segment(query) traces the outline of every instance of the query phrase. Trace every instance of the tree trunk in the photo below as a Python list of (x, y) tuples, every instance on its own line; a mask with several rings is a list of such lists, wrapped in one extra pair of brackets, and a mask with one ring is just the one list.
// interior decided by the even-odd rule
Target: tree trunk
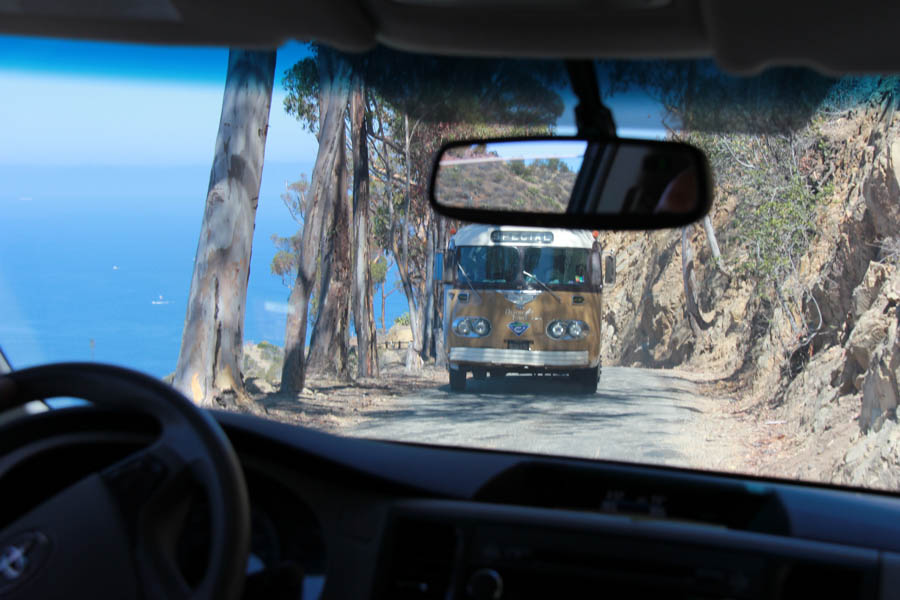
[(705, 321), (700, 313), (699, 306), (696, 300), (696, 291), (697, 286), (694, 270), (693, 252), (688, 235), (690, 225), (682, 229), (682, 267), (683, 283), (686, 301), (688, 315), (695, 337), (699, 337), (700, 331), (708, 329), (712, 323)]
[(703, 225), (707, 238), (713, 258), (717, 268), (722, 269), (721, 260), (721, 256), (714, 228), (709, 215), (706, 215), (703, 219)]
[(427, 359), (433, 355), (434, 296), (434, 268), (435, 246), (435, 235), (436, 223), (432, 217), (426, 228), (427, 235), (426, 246), (425, 287), (423, 330), (423, 344), (422, 355), (423, 359)]
[(357, 376), (361, 378), (378, 376), (377, 358), (377, 339), (373, 311), (372, 283), (369, 265), (368, 221), (369, 201), (369, 173), (366, 118), (365, 88), (359, 79), (353, 87), (350, 104), (353, 175), (353, 283), (352, 288), (354, 327), (357, 338)]
[(317, 316), (312, 332), (306, 370), (310, 372), (325, 373), (345, 378), (349, 378), (349, 331), (350, 309), (351, 267), (351, 206), (347, 188), (345, 144), (341, 141), (335, 166), (335, 175), (326, 197), (331, 206), (327, 209), (321, 247), (325, 253), (321, 262), (320, 291)]
[[(444, 285), (442, 279), (436, 279), (434, 283), (435, 291), (434, 331), (435, 361), (435, 365), (439, 367), (443, 367), (447, 365), (447, 361), (446, 350), (444, 342), (444, 313), (445, 309), (444, 298)], [(437, 236), (436, 241), (436, 252), (446, 253), (447, 249), (447, 222), (443, 217), (437, 216), (436, 221)]]
[[(366, 297), (367, 309), (370, 320), (371, 332), (371, 336), (369, 344), (370, 348), (370, 354), (368, 360), (372, 366), (371, 377), (378, 377), (380, 371), (378, 359), (378, 342), (376, 325), (374, 319), (374, 292), (369, 278), (370, 282), (367, 288)], [(367, 275), (372, 276), (367, 264)]]
[(310, 293), (313, 287), (322, 236), (323, 223), (328, 205), (326, 194), (335, 176), (339, 153), (344, 145), (344, 122), (349, 94), (347, 69), (345, 63), (329, 52), (319, 52), (320, 95), (319, 102), (320, 116), (319, 147), (307, 197), (308, 207), (304, 222), (297, 276), (290, 296), (285, 338), (285, 357), (282, 373), (281, 390), (291, 392), (302, 391), (306, 377), (305, 347)]
[(181, 347), (172, 384), (197, 404), (208, 407), (248, 406), (241, 373), (243, 329), (255, 217), (258, 202), (275, 69), (276, 52), (230, 50), (223, 102), (200, 237), (196, 253)]
[(385, 293), (385, 289), (386, 281), (381, 284), (381, 308), (380, 312), (381, 328), (384, 333), (388, 332), (385, 326), (385, 306), (387, 294)]
[(403, 226), (401, 234), (401, 251), (397, 261), (402, 286), (408, 302), (410, 325), (413, 341), (407, 352), (406, 367), (408, 371), (418, 370), (421, 364), (422, 341), (418, 308), (409, 270), (409, 224), (411, 204), (411, 174), (410, 135), (408, 115), (404, 115), (404, 154), (406, 175)]

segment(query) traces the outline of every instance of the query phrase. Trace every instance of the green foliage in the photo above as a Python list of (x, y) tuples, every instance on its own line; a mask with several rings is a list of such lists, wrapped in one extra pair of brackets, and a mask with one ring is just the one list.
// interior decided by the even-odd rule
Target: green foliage
[[(423, 116), (433, 123), (454, 123), (479, 124), (491, 127), (498, 124), (526, 127), (553, 124), (563, 112), (564, 104), (561, 93), (570, 86), (563, 62), (548, 60), (517, 60), (412, 54), (380, 46), (357, 61), (365, 64), (365, 84), (397, 110), (417, 118)], [(477, 137), (486, 137), (475, 131), (471, 132)]]
[[(563, 93), (569, 86), (563, 61), (539, 61), (453, 58), (417, 55), (381, 47), (364, 54), (344, 54), (313, 43), (312, 56), (299, 61), (283, 74), (282, 84), (285, 91), (284, 110), (312, 133), (319, 132), (320, 105), (331, 87), (360, 83), (364, 93), (366, 129), (368, 135), (369, 193), (368, 228), (372, 249), (385, 255), (370, 266), (374, 286), (386, 284), (390, 264), (385, 258), (390, 255), (405, 279), (403, 288), (412, 291), (412, 303), (423, 302), (426, 291), (425, 274), (430, 241), (436, 234), (441, 241), (451, 224), (433, 215), (425, 195), (434, 153), (444, 142), (467, 137), (491, 137), (549, 133), (564, 110)], [(288, 238), (272, 237), (278, 251), (270, 269), (289, 286), (295, 281), (299, 235)], [(290, 213), (302, 225), (309, 185), (303, 180), (286, 188), (283, 198)], [(320, 302), (317, 288), (310, 297), (311, 319), (317, 314)], [(348, 153), (345, 169), (352, 162)], [(352, 172), (345, 181), (353, 182)]]
[(549, 171), (554, 172), (559, 172), (560, 168), (563, 164), (561, 160), (557, 158), (548, 158), (543, 161), (544, 165)]
[(791, 67), (770, 68), (753, 77), (732, 76), (719, 70), (712, 60), (688, 60), (675, 61), (603, 61), (597, 65), (602, 93), (606, 96), (622, 93), (643, 93), (662, 104), (664, 122), (670, 129), (712, 133), (740, 133), (767, 134), (800, 130), (805, 127), (837, 81), (808, 69)]
[(319, 111), (318, 107), (319, 87), (319, 73), (316, 58), (305, 58), (294, 65), (286, 71), (282, 79), (282, 86), (287, 93), (284, 98), (283, 105), (285, 112), (300, 121), (309, 132), (316, 133), (318, 129)]
[(559, 158), (526, 161), (519, 160), (482, 163), (465, 163), (455, 166), (449, 163), (440, 171), (437, 190), (443, 201), (459, 206), (542, 212), (557, 212), (566, 209), (577, 175)]
[[(270, 264), (270, 272), (274, 275), (281, 277), (282, 283), (292, 289), (299, 264), (299, 255), (302, 236), (302, 231), (298, 231), (295, 235), (288, 237), (281, 237), (273, 233), (270, 238), (278, 251)], [(305, 174), (301, 174), (300, 178), (296, 182), (286, 185), (285, 192), (280, 196), (288, 210), (297, 223), (302, 223), (306, 193), (308, 188), (308, 181)]]
[(683, 140), (698, 146), (707, 153), (716, 179), (716, 193), (721, 200), (732, 196), (737, 198), (735, 211), (722, 232), (727, 254), (737, 273), (752, 280), (760, 294), (770, 294), (773, 285), (780, 289), (789, 278), (799, 273), (800, 261), (809, 251), (818, 234), (815, 223), (818, 207), (832, 197), (835, 185), (830, 181), (822, 182), (813, 174), (818, 167), (827, 163), (832, 151), (827, 140), (822, 135), (814, 121), (809, 127), (787, 134), (727, 134), (692, 132), (681, 135)]
[(385, 256), (380, 256), (370, 264), (370, 272), (372, 283), (376, 288), (385, 283), (388, 271), (388, 261)]
[[(280, 277), (283, 284), (290, 288), (292, 287), (292, 283), (298, 268), (297, 254), (284, 250), (279, 250), (273, 258), (270, 267), (271, 273)], [(279, 238), (273, 235), (273, 242), (276, 239), (283, 240), (286, 238)]]
[[(257, 347), (260, 351), (262, 358), (273, 363), (273, 367), (276, 363), (278, 366), (278, 373), (280, 374), (281, 365), (283, 364), (283, 349), (266, 341), (262, 341), (257, 344)], [(267, 372), (267, 379), (271, 375)]]
[(404, 326), (409, 326), (411, 321), (410, 320), (410, 316), (408, 312), (406, 312), (396, 318), (394, 322), (399, 325)]
[(285, 186), (285, 191), (281, 194), (281, 198), (293, 218), (298, 224), (302, 223), (306, 207), (306, 200), (309, 187), (309, 181), (305, 173), (302, 172), (298, 180)]
[[(745, 260), (738, 265), (738, 271), (755, 280), (760, 290), (769, 289), (767, 284), (779, 284), (798, 269), (801, 257), (807, 253), (816, 234), (815, 225), (816, 207), (826, 195), (826, 190), (813, 193), (799, 175), (795, 175), (771, 194), (757, 194), (748, 202), (739, 203), (735, 219), (735, 235), (747, 252)], [(758, 176), (753, 178), (757, 183), (765, 185)], [(758, 191), (767, 192), (771, 189), (770, 185)]]

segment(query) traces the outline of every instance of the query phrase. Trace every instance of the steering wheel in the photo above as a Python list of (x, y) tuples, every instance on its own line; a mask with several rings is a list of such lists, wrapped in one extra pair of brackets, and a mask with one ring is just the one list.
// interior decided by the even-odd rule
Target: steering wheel
[[(0, 377), (0, 410), (13, 408), (34, 400), (60, 396), (83, 398), (98, 407), (142, 413), (159, 423), (159, 436), (152, 444), (62, 490), (0, 530), (0, 598), (126, 598), (211, 600), (237, 598), (242, 593), (250, 541), (250, 512), (245, 480), (237, 457), (222, 429), (212, 418), (164, 382), (128, 369), (91, 363), (64, 363), (25, 369)], [(190, 497), (199, 484), (208, 499), (210, 538), (205, 574), (193, 589), (185, 582), (176, 565), (176, 540)], [(0, 479), (24, 460), (39, 451), (40, 439), (0, 457)], [(2, 485), (2, 495), (16, 494), (16, 490)]]

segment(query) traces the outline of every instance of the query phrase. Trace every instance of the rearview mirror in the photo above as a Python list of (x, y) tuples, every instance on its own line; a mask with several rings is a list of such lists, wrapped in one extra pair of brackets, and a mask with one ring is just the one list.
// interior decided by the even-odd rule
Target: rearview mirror
[(712, 202), (710, 170), (704, 153), (689, 144), (643, 140), (577, 137), (542, 137), (452, 142), (439, 151), (432, 173), (430, 200), (435, 210), (448, 217), (472, 222), (586, 229), (653, 229), (685, 225), (697, 221), (708, 212)]

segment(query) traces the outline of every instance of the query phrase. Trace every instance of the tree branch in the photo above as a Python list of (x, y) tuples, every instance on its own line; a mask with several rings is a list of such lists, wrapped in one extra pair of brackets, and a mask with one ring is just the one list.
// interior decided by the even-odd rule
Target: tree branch
[(396, 151), (400, 153), (404, 151), (402, 147), (382, 135), (371, 133), (370, 136), (373, 139), (379, 141), (388, 146), (392, 148)]

